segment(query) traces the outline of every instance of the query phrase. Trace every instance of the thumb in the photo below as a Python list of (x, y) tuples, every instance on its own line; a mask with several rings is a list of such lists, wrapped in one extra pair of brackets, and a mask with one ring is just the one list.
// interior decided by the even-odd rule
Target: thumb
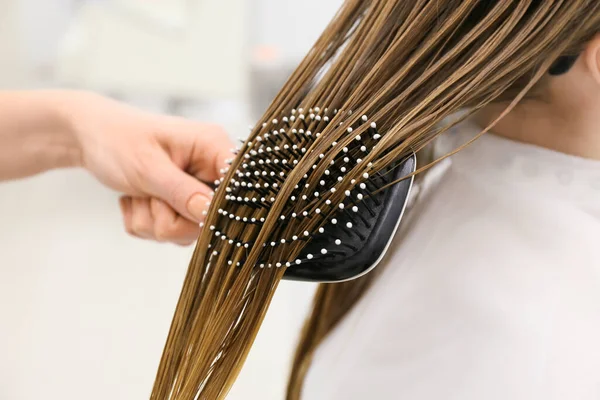
[(200, 181), (195, 177), (188, 174), (179, 168), (169, 159), (161, 161), (154, 169), (153, 173), (149, 175), (149, 186), (148, 190), (150, 194), (166, 202), (172, 207), (181, 215), (193, 221), (200, 222), (205, 219), (203, 213), (208, 207), (208, 205), (214, 193), (210, 187)]

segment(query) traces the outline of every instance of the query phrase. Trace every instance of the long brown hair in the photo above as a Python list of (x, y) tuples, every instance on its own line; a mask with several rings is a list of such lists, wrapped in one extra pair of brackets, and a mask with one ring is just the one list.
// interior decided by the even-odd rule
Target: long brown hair
[[(257, 268), (260, 261), (294, 260), (307, 242), (299, 241), (271, 248), (265, 244), (294, 233), (318, 229), (322, 218), (311, 217), (280, 223), (280, 219), (299, 211), (297, 202), (290, 201), (290, 195), (303, 177), (307, 177), (307, 195), (319, 181), (327, 166), (354, 138), (369, 129), (366, 123), (350, 134), (348, 130), (363, 114), (376, 123), (383, 135), (362, 162), (351, 169), (336, 191), (323, 194), (318, 201), (338, 204), (345, 190), (371, 172), (376, 172), (414, 151), (419, 151), (450, 126), (439, 125), (447, 117), (463, 110), (474, 112), (495, 101), (507, 101), (506, 114), (539, 81), (557, 57), (578, 52), (600, 27), (600, 3), (595, 0), (514, 0), (492, 1), (470, 0), (347, 0), (257, 124), (232, 164), (215, 196), (188, 270), (156, 378), (151, 399), (221, 399), (225, 397), (241, 369), (286, 266), (280, 263), (274, 268)], [(283, 182), (265, 207), (252, 208), (228, 203), (226, 188), (233, 184), (245, 160), (261, 145), (257, 139), (269, 131), (272, 121), (302, 110), (311, 111), (318, 107), (340, 110), (327, 125), (322, 119), (290, 119), (290, 129), (305, 129), (321, 133), (316, 140), (298, 143), (309, 148), (301, 157), (295, 157)], [(287, 396), (291, 400), (300, 399), (303, 378), (315, 349), (369, 286), (374, 277), (374, 273), (358, 280), (341, 284), (324, 284), (319, 289), (297, 351)], [(229, 245), (216, 234), (219, 230), (244, 241), (246, 247)], [(227, 210), (241, 219), (224, 217), (223, 208)], [(262, 222), (250, 224), (240, 220), (250, 218)]]

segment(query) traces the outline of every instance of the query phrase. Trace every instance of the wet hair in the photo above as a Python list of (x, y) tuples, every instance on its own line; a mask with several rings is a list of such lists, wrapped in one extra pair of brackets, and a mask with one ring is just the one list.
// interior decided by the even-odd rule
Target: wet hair
[[(189, 267), (150, 398), (157, 400), (176, 399), (223, 399), (239, 374), (280, 280), (308, 244), (306, 240), (285, 241), (301, 232), (316, 232), (331, 211), (331, 205), (343, 203), (344, 193), (408, 154), (424, 152), (430, 142), (460, 120), (496, 101), (507, 104), (501, 119), (548, 73), (564, 73), (600, 27), (600, 3), (596, 0), (514, 0), (492, 1), (468, 0), (347, 0), (258, 122), (223, 177), (215, 195)], [(368, 288), (382, 266), (372, 273), (351, 282), (321, 285), (297, 349), (287, 395), (290, 400), (300, 399), (303, 379), (315, 349)], [(371, 121), (376, 123), (380, 139), (368, 142), (369, 152), (361, 161), (348, 167), (342, 182), (336, 182), (335, 191), (325, 190), (316, 199), (313, 195), (328, 168), (359, 135), (367, 137)], [(280, 177), (263, 179), (252, 162), (268, 164), (267, 169)], [(444, 120), (462, 110), (465, 116), (444, 124)], [(278, 126), (278, 151), (268, 142), (275, 139), (274, 126)], [(292, 218), (293, 213), (317, 210), (299, 218)], [(422, 163), (416, 173), (430, 166)], [(239, 177), (258, 172), (261, 176)], [(285, 116), (288, 125), (279, 128)], [(368, 123), (360, 122), (367, 115)]]

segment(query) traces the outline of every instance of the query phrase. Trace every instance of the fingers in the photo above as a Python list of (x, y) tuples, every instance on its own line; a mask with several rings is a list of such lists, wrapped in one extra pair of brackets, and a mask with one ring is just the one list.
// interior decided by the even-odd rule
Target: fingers
[(170, 242), (181, 245), (188, 245), (194, 243), (198, 236), (199, 232), (199, 228), (197, 223), (190, 221), (179, 215), (168, 205), (162, 201), (154, 198), (138, 198), (124, 197), (120, 199), (120, 204), (123, 215), (124, 224), (127, 232), (136, 237), (164, 242)]
[(164, 242), (173, 242), (182, 245), (189, 245), (195, 242), (199, 234), (200, 230), (198, 224), (190, 221), (177, 214), (171, 207), (162, 201), (157, 199), (150, 199), (151, 213), (154, 220), (154, 237), (157, 241)]
[(176, 117), (162, 117), (157, 122), (157, 132), (156, 137), (162, 149), (166, 150), (162, 157), (155, 155), (140, 174), (143, 178), (143, 188), (150, 196), (158, 198), (170, 205), (176, 212), (190, 220), (197, 222), (202, 221), (209, 202), (213, 193), (211, 188), (203, 182), (213, 182), (221, 176), (220, 171), (227, 167), (226, 160), (233, 157), (232, 150), (233, 144), (224, 130), (216, 125), (205, 124)]
[(191, 174), (204, 181), (212, 182), (218, 179), (222, 176), (221, 171), (228, 166), (226, 161), (234, 157), (232, 151), (235, 146), (226, 132), (220, 127), (216, 125), (205, 125), (204, 130), (202, 135), (196, 135), (194, 139), (195, 143), (194, 147), (195, 151), (191, 159), (191, 164), (188, 169)]
[(135, 235), (132, 228), (132, 218), (133, 214), (132, 209), (132, 197), (126, 196), (122, 196), (119, 200), (121, 210), (123, 218), (123, 222), (126, 230), (130, 235)]
[(194, 177), (181, 170), (169, 160), (156, 164), (151, 176), (149, 176), (150, 190), (150, 194), (161, 199), (172, 207), (176, 212), (190, 220), (198, 223), (204, 219), (204, 215), (214, 191)]
[(176, 132), (179, 138), (185, 138), (185, 148), (192, 154), (189, 154), (187, 170), (190, 174), (205, 182), (212, 182), (221, 176), (219, 171), (227, 166), (226, 160), (233, 158), (232, 150), (235, 146), (231, 139), (225, 130), (218, 125), (202, 123), (178, 117), (170, 117), (170, 123), (169, 130), (163, 133), (163, 141), (168, 142), (173, 142), (173, 133)]
[(146, 239), (152, 238), (153, 232), (153, 222), (150, 207), (150, 203), (149, 199), (141, 198), (132, 198), (132, 215), (131, 230), (133, 231), (135, 236)]

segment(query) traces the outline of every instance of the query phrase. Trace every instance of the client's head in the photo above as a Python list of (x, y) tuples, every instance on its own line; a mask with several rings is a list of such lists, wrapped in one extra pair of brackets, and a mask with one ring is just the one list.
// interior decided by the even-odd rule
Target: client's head
[[(573, 47), (572, 55), (560, 59), (556, 64), (564, 63), (558, 73), (545, 75), (531, 90), (526, 98), (517, 105), (493, 127), (494, 133), (516, 140), (523, 141), (573, 155), (596, 159), (600, 159), (600, 136), (597, 131), (600, 124), (600, 35), (594, 35), (597, 29), (591, 29), (589, 39)], [(488, 106), (478, 113), (476, 120), (482, 125), (488, 125), (504, 112), (507, 104), (499, 102)]]
[[(278, 284), (288, 268), (294, 268), (311, 239), (345, 201), (345, 197), (398, 160), (424, 149), (432, 140), (450, 128), (446, 118), (466, 109), (465, 117), (486, 109), (484, 132), (508, 113), (535, 88), (551, 98), (564, 86), (575, 94), (579, 86), (581, 98), (600, 94), (579, 85), (599, 84), (598, 71), (592, 72), (595, 38), (600, 26), (600, 3), (595, 0), (516, 0), (496, 1), (462, 0), (347, 0), (254, 128), (220, 182), (188, 270), (155, 383), (152, 399), (223, 399), (241, 369)], [(297, 398), (313, 350), (358, 298), (370, 280), (371, 274), (357, 281), (321, 286), (295, 358), (288, 398)], [(573, 77), (546, 78), (548, 71), (561, 56), (583, 54), (574, 67)], [(327, 178), (332, 164), (345, 171), (341, 180)], [(352, 152), (352, 161), (344, 162), (346, 152)], [(570, 81), (581, 74), (586, 76), (575, 84)], [(303, 241), (297, 239), (304, 231), (308, 233)]]

